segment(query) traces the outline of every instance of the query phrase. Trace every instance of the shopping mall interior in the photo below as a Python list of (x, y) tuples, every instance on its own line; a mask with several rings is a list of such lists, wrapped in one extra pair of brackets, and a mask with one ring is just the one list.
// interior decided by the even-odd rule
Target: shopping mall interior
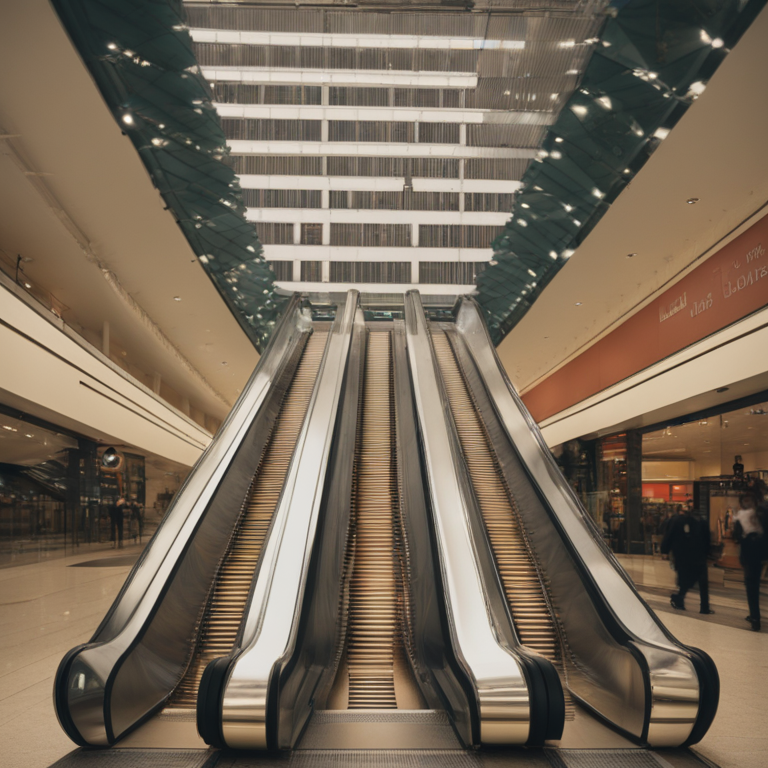
[(3, 764), (21, 768), (133, 767), (202, 768), (312, 767), (757, 768), (768, 764), (764, 719), (768, 645), (759, 615), (768, 587), (768, 12), (759, 0), (0, 0), (0, 316), (0, 746)]

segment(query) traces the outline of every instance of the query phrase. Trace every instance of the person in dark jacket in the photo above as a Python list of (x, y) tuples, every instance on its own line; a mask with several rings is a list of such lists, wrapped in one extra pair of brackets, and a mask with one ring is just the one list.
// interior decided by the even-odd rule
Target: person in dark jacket
[(111, 506), (110, 511), (111, 533), (111, 539), (113, 543), (113, 548), (123, 548), (123, 531), (124, 521), (125, 501), (124, 497), (120, 497), (115, 504)]
[(685, 610), (685, 594), (698, 582), (700, 594), (700, 614), (712, 614), (709, 604), (707, 564), (710, 541), (709, 531), (706, 524), (688, 510), (681, 509), (670, 522), (661, 545), (661, 554), (666, 555), (671, 554), (677, 574), (678, 592), (671, 595), (670, 603), (676, 609)]
[(753, 631), (760, 631), (761, 625), (760, 602), (760, 581), (763, 562), (766, 558), (764, 515), (758, 512), (758, 500), (762, 500), (757, 494), (747, 493), (740, 496), (740, 508), (734, 516), (734, 537), (740, 545), (740, 562), (744, 570), (744, 580), (746, 589), (749, 612), (747, 618)]

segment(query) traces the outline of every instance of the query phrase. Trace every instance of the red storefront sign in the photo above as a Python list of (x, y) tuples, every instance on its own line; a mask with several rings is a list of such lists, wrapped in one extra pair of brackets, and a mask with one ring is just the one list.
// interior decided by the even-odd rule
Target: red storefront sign
[(768, 215), (758, 222), (601, 340), (524, 395), (523, 399), (536, 420), (541, 421), (559, 412), (768, 305)]

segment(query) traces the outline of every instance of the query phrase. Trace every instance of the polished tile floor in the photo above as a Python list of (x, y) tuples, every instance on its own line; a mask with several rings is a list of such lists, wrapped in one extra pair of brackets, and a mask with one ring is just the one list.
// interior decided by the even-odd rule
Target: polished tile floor
[[(75, 748), (57, 724), (51, 700), (52, 682), (59, 660), (68, 649), (89, 639), (123, 582), (139, 547), (112, 552), (88, 553), (51, 561), (0, 570), (0, 749), (0, 764), (22, 768), (44, 768)], [(703, 648), (713, 657), (721, 674), (721, 702), (717, 719), (696, 751), (724, 768), (762, 768), (768, 764), (768, 730), (765, 726), (766, 691), (768, 687), (768, 632), (757, 634), (745, 629), (746, 600), (737, 584), (713, 585), (712, 603), (716, 617), (699, 617), (696, 593), (691, 593), (687, 613), (672, 613), (667, 600), (674, 576), (665, 562), (648, 558), (625, 558), (624, 563), (643, 594), (675, 636), (683, 642)]]

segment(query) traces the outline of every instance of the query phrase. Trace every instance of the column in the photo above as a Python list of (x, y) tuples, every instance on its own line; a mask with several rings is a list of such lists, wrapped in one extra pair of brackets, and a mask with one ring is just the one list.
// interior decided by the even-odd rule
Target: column
[(627, 495), (625, 517), (627, 541), (626, 546), (626, 552), (630, 554), (646, 554), (644, 543), (644, 536), (642, 518), (642, 433), (637, 430), (628, 430), (626, 434), (627, 446), (626, 460), (627, 464)]

